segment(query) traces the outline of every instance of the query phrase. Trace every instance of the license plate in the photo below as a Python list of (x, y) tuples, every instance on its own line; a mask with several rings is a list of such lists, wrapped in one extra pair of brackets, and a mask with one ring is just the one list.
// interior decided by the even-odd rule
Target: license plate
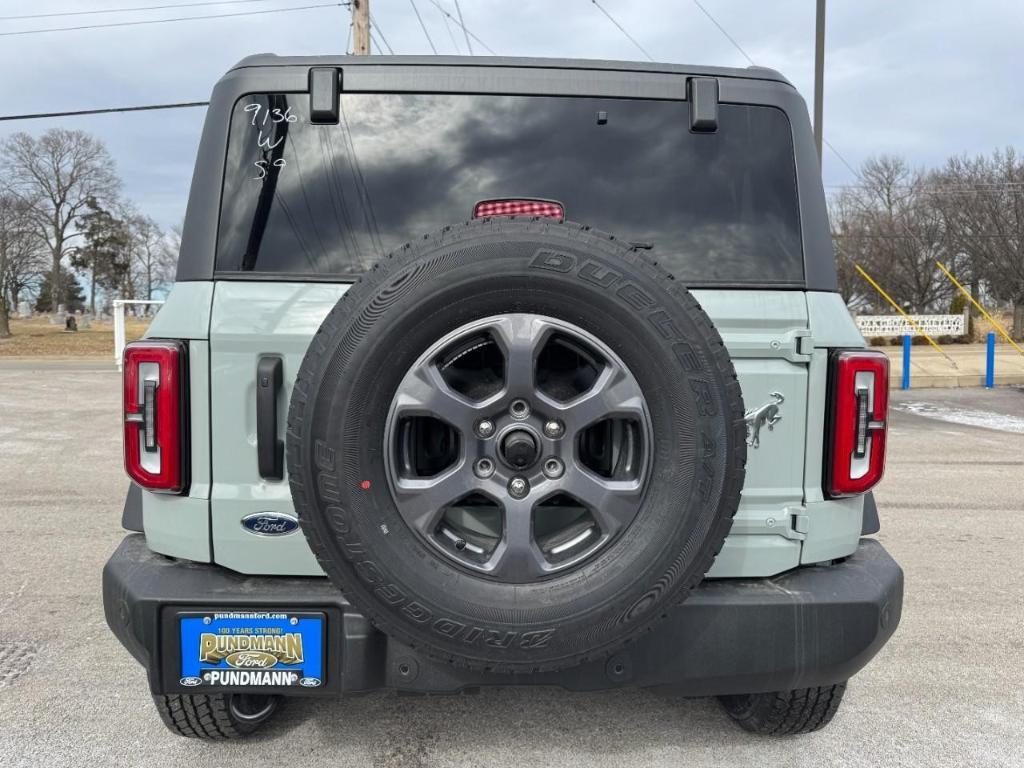
[(200, 688), (274, 688), (297, 687), (316, 688), (324, 684), (324, 613), (249, 612), (228, 612), (181, 614), (180, 619), (181, 676), (179, 681), (182, 686)]

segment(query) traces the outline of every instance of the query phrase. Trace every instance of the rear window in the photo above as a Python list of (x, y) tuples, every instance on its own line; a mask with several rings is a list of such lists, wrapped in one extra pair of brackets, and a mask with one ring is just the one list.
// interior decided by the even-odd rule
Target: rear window
[(345, 278), (357, 275), (389, 252), (443, 226), (469, 219), (478, 200), (505, 198), (543, 198), (563, 203), (567, 220), (585, 223), (647, 247), (658, 261), (688, 284), (802, 284), (803, 266), (791, 130), (784, 112), (768, 107), (721, 104), (719, 129), (714, 135), (688, 132), (688, 104), (676, 101), (527, 96), (346, 93), (341, 96), (342, 117), (339, 125), (310, 125), (307, 95), (251, 95), (237, 102), (231, 122), (218, 241), (217, 270)]

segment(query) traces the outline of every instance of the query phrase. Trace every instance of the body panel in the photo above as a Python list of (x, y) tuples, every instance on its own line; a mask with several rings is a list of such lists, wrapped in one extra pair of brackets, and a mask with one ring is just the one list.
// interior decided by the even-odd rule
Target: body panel
[(207, 339), (214, 286), (212, 282), (177, 282), (172, 288), (146, 332), (147, 338)]
[(217, 282), (210, 331), (212, 405), (215, 421), (212, 436), (213, 481), (211, 503), (211, 523), (215, 561), (237, 571), (302, 575), (321, 573), (300, 531), (277, 537), (256, 536), (242, 527), (241, 518), (255, 512), (294, 513), (287, 478), (267, 481), (258, 475), (256, 443), (256, 365), (262, 355), (279, 355), (283, 364), (283, 382), (278, 411), (278, 437), (285, 438), (287, 407), (296, 375), (310, 340), (329, 311), (348, 288), (348, 284), (322, 284), (243, 282)]
[(800, 510), (804, 495), (802, 471), (805, 437), (807, 378), (806, 356), (799, 354), (800, 337), (808, 335), (807, 308), (803, 292), (694, 290), (694, 295), (712, 319), (732, 357), (748, 412), (772, 400), (773, 392), (786, 398), (779, 407), (781, 418), (773, 429), (761, 428), (759, 448), (748, 445), (746, 477), (740, 506), (734, 519), (732, 530), (708, 575), (714, 577), (763, 576), (781, 572), (799, 564), (802, 535), (793, 532), (791, 516)]
[(209, 344), (205, 339), (209, 322), (210, 302), (213, 292), (213, 283), (187, 283), (174, 286), (147, 332), (147, 338), (171, 338), (188, 339), (188, 392), (189, 426), (188, 449), (190, 485), (186, 496), (168, 495), (141, 490), (143, 526), (151, 549), (165, 555), (206, 562), (211, 560), (209, 522), (211, 413), (209, 406), (210, 381), (209, 360)]

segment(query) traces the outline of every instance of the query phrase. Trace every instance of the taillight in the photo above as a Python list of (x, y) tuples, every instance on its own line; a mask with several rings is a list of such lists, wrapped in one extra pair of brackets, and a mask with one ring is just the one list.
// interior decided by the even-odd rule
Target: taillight
[(889, 359), (884, 353), (870, 350), (845, 350), (832, 353), (830, 377), (830, 422), (831, 446), (826, 457), (826, 493), (832, 497), (850, 496), (867, 492), (880, 481), (884, 471), (886, 440), (889, 375)]
[(184, 453), (186, 445), (186, 411), (184, 398), (186, 383), (186, 354), (184, 345), (177, 341), (144, 340), (127, 344), (123, 356), (124, 457), (127, 474), (139, 485), (149, 490), (170, 493), (182, 493), (187, 485), (187, 465)]
[(484, 200), (475, 204), (473, 211), (473, 219), (497, 216), (535, 216), (555, 218), (559, 221), (564, 221), (564, 208), (562, 204), (555, 201), (538, 199), (520, 198), (518, 199), (504, 199)]

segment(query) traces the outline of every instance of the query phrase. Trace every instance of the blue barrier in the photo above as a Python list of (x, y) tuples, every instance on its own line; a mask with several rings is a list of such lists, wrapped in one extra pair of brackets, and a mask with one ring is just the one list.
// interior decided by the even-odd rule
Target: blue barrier
[(985, 387), (990, 389), (994, 387), (995, 348), (995, 333), (989, 332), (987, 336), (986, 364)]
[(902, 390), (909, 390), (911, 385), (910, 383), (911, 375), (910, 371), (911, 363), (912, 336), (908, 335), (903, 335), (903, 351), (902, 374)]

